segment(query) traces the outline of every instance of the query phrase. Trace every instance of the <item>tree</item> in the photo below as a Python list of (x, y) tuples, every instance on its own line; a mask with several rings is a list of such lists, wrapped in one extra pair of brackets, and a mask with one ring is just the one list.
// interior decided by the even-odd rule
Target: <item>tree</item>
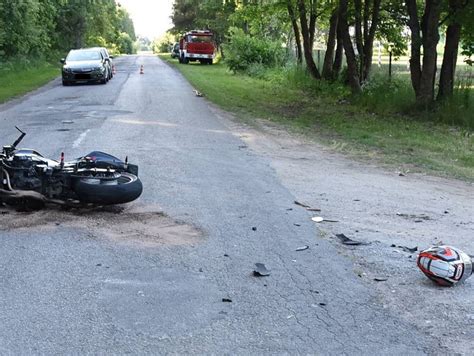
[(196, 0), (174, 0), (171, 18), (174, 25), (174, 31), (178, 33), (181, 32), (185, 32), (194, 29), (197, 21), (199, 5), (200, 1)]
[(340, 0), (339, 9), (339, 20), (341, 32), (342, 42), (346, 56), (347, 66), (347, 78), (352, 91), (355, 95), (362, 91), (360, 84), (356, 57), (350, 36), (349, 32), (348, 15), (348, 0)]
[[(444, 21), (448, 23), (446, 31), (446, 36), (443, 59), (440, 75), (439, 84), (439, 89), (437, 98), (438, 102), (453, 95), (455, 73), (459, 43), (461, 39), (463, 24), (465, 27), (472, 26), (473, 12), (474, 5), (466, 0), (449, 0), (449, 9)], [(472, 16), (466, 16), (466, 14), (470, 15)]]
[(303, 56), (302, 51), (301, 36), (297, 18), (295, 11), (294, 4), (292, 0), (286, 0), (286, 4), (293, 31), (295, 41), (296, 51), (297, 62), (301, 65)]
[[(406, 4), (409, 17), (408, 24), (411, 31), (411, 49), (410, 68), (412, 85), (415, 92), (417, 103), (423, 107), (429, 107), (434, 100), (436, 67), (437, 61), (437, 52), (436, 47), (439, 41), (438, 25), (440, 17), (441, 7), (441, 0), (425, 0), (425, 5), (421, 21), (419, 20), (418, 11), (418, 5), (416, 0), (407, 0)], [(421, 47), (423, 47), (423, 55), (421, 64)]]
[(368, 79), (371, 70), (373, 51), (373, 45), (380, 18), (380, 14), (381, 0), (354, 0), (355, 14), (355, 32), (356, 44), (358, 52), (359, 66), (359, 77), (362, 83)]
[(322, 73), (322, 77), (325, 79), (330, 80), (335, 77), (334, 68), (334, 59), (336, 46), (337, 34), (339, 15), (338, 7), (333, 9), (329, 22), (329, 30), (327, 43), (327, 47), (325, 55)]
[(297, 0), (297, 4), (299, 12), (300, 18), (301, 32), (303, 40), (303, 49), (306, 65), (311, 76), (316, 79), (320, 79), (321, 77), (320, 73), (314, 61), (313, 54), (313, 48), (315, 29), (316, 21), (317, 17), (316, 10), (316, 0), (310, 0), (309, 13), (309, 23), (307, 18), (308, 14), (306, 7), (305, 0)]
[(26, 57), (37, 48), (39, 40), (38, 21), (39, 3), (35, 0), (26, 0), (22, 1), (6, 0), (1, 0), (2, 4), (2, 11), (0, 15), (4, 30), (3, 31), (2, 41), (3, 41), (1, 49), (6, 58), (15, 56)]
[(62, 33), (59, 39), (59, 47), (64, 49), (71, 48), (82, 48), (85, 44), (85, 40), (87, 24), (87, 15), (88, 13), (87, 2), (68, 0), (65, 4), (60, 7), (56, 26), (58, 33)]

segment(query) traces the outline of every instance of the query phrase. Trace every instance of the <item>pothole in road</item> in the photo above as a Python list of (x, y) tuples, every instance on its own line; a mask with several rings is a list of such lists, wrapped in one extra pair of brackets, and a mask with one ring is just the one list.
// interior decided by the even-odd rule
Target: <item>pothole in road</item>
[(0, 231), (23, 230), (36, 230), (43, 232), (48, 230), (52, 232), (63, 229), (75, 229), (86, 232), (87, 236), (94, 238), (105, 239), (121, 245), (147, 248), (152, 247), (193, 245), (204, 239), (204, 233), (196, 227), (174, 219), (168, 216), (158, 208), (140, 207), (141, 206), (121, 207), (116, 206), (91, 209), (76, 209), (68, 211), (51, 209), (34, 212), (23, 213), (4, 207), (0, 207)]

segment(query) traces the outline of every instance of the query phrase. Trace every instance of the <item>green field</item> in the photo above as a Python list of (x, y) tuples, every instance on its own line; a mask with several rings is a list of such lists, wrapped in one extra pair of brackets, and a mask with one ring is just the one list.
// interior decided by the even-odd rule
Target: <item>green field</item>
[[(365, 98), (353, 98), (342, 85), (315, 83), (309, 85), (303, 75), (291, 71), (273, 76), (271, 74), (261, 79), (229, 72), (224, 64), (205, 66), (198, 64), (180, 65), (168, 55), (159, 56), (178, 68), (196, 89), (200, 91), (211, 101), (226, 110), (235, 113), (239, 119), (249, 124), (257, 124), (256, 118), (278, 123), (291, 131), (321, 142), (336, 151), (340, 151), (359, 159), (374, 161), (395, 170), (415, 172), (427, 172), (435, 175), (453, 177), (474, 181), (474, 134), (468, 129), (424, 120), (425, 113), (418, 114), (398, 112), (393, 108), (373, 108), (360, 102)], [(410, 103), (413, 96), (408, 86), (399, 93)], [(377, 91), (381, 101), (385, 94)]]

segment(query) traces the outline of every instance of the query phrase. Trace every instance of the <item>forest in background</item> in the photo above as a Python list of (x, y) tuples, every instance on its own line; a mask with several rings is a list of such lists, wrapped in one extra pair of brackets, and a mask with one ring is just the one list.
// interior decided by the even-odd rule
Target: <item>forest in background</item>
[[(360, 94), (374, 89), (398, 92), (397, 78), (389, 78), (383, 83), (374, 75), (374, 43), (383, 43), (385, 53), (390, 53), (395, 58), (402, 56), (409, 56), (409, 76), (403, 80), (409, 82), (413, 96), (413, 107), (432, 110), (457, 96), (456, 104), (463, 113), (469, 116), (472, 93), (472, 70), (467, 77), (456, 78), (456, 69), (461, 65), (468, 68), (472, 65), (471, 56), (474, 50), (474, 2), (469, 0), (408, 0), (404, 1), (380, 0), (174, 0), (172, 19), (174, 24), (172, 32), (176, 34), (193, 29), (211, 29), (216, 35), (216, 39), (226, 63), (231, 70), (257, 76), (273, 68), (286, 68), (290, 65), (300, 66), (311, 80), (343, 83), (355, 94)], [(324, 50), (320, 66), (315, 61), (315, 48)], [(474, 115), (470, 114), (471, 118), (464, 119), (470, 127), (474, 126)]]
[(70, 49), (93, 46), (105, 46), (113, 53), (133, 53), (136, 38), (133, 22), (126, 9), (114, 0), (0, 0), (0, 64), (5, 64), (10, 62), (43, 60), (55, 58), (67, 53)]

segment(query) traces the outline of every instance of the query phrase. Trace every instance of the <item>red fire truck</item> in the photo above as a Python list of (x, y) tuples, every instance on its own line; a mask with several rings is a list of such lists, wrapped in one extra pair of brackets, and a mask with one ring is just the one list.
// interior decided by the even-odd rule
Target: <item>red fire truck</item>
[(215, 57), (215, 52), (216, 50), (213, 38), (213, 33), (210, 31), (194, 30), (187, 33), (180, 39), (179, 46), (179, 53), (180, 51), (179, 62), (182, 63), (187, 64), (191, 61), (195, 61), (199, 60), (202, 64), (213, 64), (213, 60)]

